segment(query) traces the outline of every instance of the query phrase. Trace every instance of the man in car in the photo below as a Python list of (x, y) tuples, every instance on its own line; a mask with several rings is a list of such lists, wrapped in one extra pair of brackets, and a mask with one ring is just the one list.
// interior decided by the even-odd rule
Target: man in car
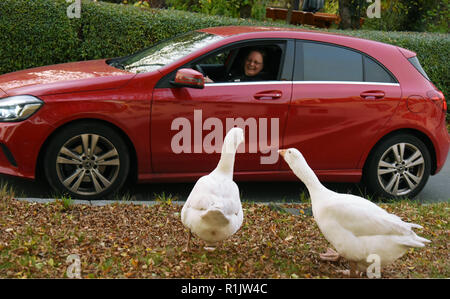
[[(241, 70), (239, 70), (237, 74), (231, 74), (230, 78), (233, 82), (256, 81), (267, 80), (267, 74), (261, 71), (264, 69), (264, 63), (266, 58), (266, 54), (263, 50), (257, 49), (250, 49), (248, 54), (245, 59)], [(214, 82), (209, 77), (205, 77), (205, 82)]]
[(249, 53), (244, 62), (244, 67), (243, 74), (234, 80), (238, 79), (240, 81), (254, 81), (265, 80), (264, 76), (261, 72), (264, 67), (265, 54), (262, 50), (253, 49)]

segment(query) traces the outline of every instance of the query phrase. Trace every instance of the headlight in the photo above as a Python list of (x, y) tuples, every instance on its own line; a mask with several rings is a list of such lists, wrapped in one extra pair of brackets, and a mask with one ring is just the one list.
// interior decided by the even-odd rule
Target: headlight
[(35, 97), (28, 95), (22, 95), (18, 96), (14, 96), (0, 99), (0, 122), (12, 122), (21, 121), (26, 119), (32, 115), (43, 105), (43, 101)]

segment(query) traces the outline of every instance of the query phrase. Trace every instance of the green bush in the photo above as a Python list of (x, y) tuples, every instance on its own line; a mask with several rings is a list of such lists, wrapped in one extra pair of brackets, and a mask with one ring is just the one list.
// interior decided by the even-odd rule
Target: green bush
[[(265, 22), (204, 15), (200, 14), (173, 10), (143, 9), (129, 5), (121, 5), (83, 0), (80, 19), (68, 19), (66, 12), (69, 5), (65, 0), (1, 0), (0, 5), (0, 74), (33, 67), (72, 61), (85, 60), (120, 56), (132, 53), (144, 47), (149, 46), (162, 39), (200, 28), (227, 25), (266, 25), (287, 26), (281, 23)], [(450, 38), (449, 34), (367, 31), (336, 31), (336, 32), (379, 41), (400, 46), (416, 52), (425, 70), (438, 88), (443, 91), (448, 101), (450, 96), (448, 88), (449, 84)]]
[(34, 66), (50, 64), (78, 59), (73, 50), (78, 45), (79, 41), (72, 25), (66, 14), (66, 5), (52, 1), (2, 0), (0, 4), (0, 73), (4, 73)]
[(206, 16), (173, 10), (143, 9), (129, 5), (121, 5), (83, 0), (80, 18), (68, 19), (67, 14), (67, 8), (71, 5), (63, 0), (1, 0), (0, 6), (0, 74), (37, 66), (73, 61), (113, 57), (129, 54), (163, 39), (188, 31), (206, 27), (225, 25), (255, 25), (249, 20), (235, 19), (222, 17)]
[(371, 19), (367, 18), (363, 28), (371, 30), (374, 29), (392, 31), (430, 31), (435, 32), (448, 33), (449, 29), (449, 23), (448, 25), (450, 4), (449, 0), (381, 0), (381, 19), (373, 18)]
[(209, 15), (218, 15), (238, 18), (239, 17), (252, 17), (250, 18), (261, 20), (265, 18), (265, 8), (268, 4), (268, 0), (188, 0), (190, 1), (182, 0), (164, 0), (167, 6), (174, 9), (201, 13)]

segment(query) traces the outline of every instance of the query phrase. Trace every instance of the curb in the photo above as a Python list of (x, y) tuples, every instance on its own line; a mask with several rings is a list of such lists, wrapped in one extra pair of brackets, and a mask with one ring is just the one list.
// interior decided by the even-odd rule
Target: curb
[[(101, 206), (105, 206), (118, 203), (121, 204), (128, 204), (148, 206), (156, 205), (162, 203), (157, 201), (131, 201), (109, 200), (72, 200), (71, 204), (76, 205)], [(280, 206), (287, 203), (267, 202), (258, 202), (254, 204), (268, 205), (271, 209), (280, 211), (281, 212), (289, 213), (295, 215), (300, 215), (300, 210), (293, 208), (285, 208)], [(32, 203), (39, 203), (43, 204), (55, 202), (60, 199), (40, 198), (14, 198), (15, 200)], [(183, 206), (186, 201), (172, 201), (172, 204)], [(308, 211), (311, 209), (308, 209), (304, 211), (306, 215), (312, 215), (312, 211)]]
[[(79, 205), (100, 206), (104, 206), (117, 203), (123, 204), (127, 204), (144, 205), (149, 206), (154, 205), (159, 203), (156, 201), (131, 201), (109, 200), (72, 200), (71, 203), (75, 205)], [(51, 203), (55, 202), (61, 199), (39, 198), (15, 198), (15, 200), (28, 202), (33, 203)], [(172, 203), (176, 204), (180, 204), (182, 203), (174, 202)]]

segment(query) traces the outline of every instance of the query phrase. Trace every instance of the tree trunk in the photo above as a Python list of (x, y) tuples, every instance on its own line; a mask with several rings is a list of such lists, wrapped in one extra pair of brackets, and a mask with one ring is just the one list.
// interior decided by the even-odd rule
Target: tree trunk
[(339, 12), (341, 20), (339, 25), (339, 29), (351, 29), (352, 27), (352, 19), (351, 10), (352, 0), (339, 0)]
[(253, 1), (249, 4), (241, 5), (239, 7), (239, 12), (240, 18), (249, 18), (251, 17), (251, 13)]
[(294, 2), (296, 0), (291, 0), (289, 4), (290, 4), (288, 8), (288, 11), (286, 19), (286, 23), (289, 24), (291, 23), (292, 18), (292, 14)]
[(360, 29), (360, 23), (361, 11), (365, 6), (365, 0), (339, 0), (339, 13), (341, 18), (341, 22), (339, 28), (342, 29)]
[(360, 29), (361, 25), (360, 26), (361, 11), (364, 7), (364, 0), (353, 0), (352, 3), (352, 28), (355, 29)]

